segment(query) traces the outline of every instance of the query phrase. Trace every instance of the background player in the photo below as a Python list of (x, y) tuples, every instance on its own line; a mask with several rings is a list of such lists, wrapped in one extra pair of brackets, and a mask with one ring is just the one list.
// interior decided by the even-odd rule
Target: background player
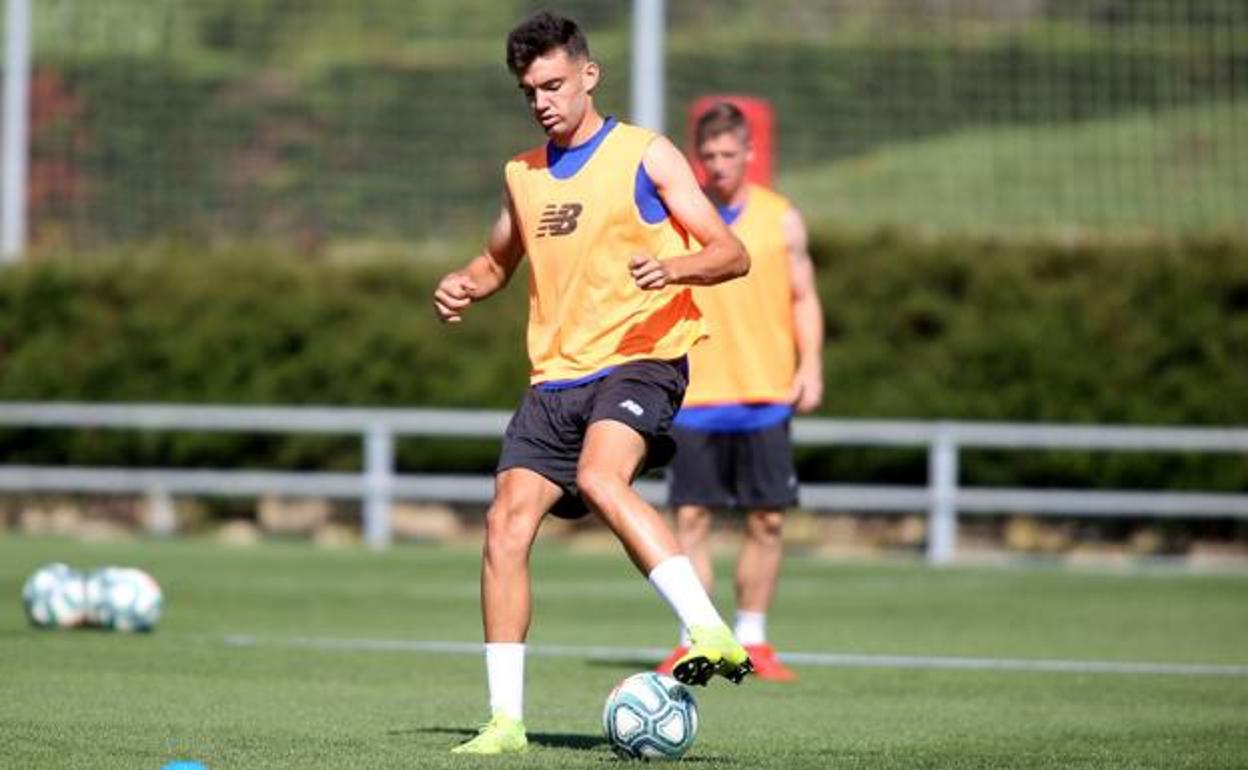
[[(745, 244), (753, 262), (749, 276), (738, 281), (697, 290), (694, 295), (711, 329), (711, 338), (690, 353), (691, 378), (684, 404), (674, 423), (679, 450), (669, 470), (669, 501), (675, 508), (677, 537), (709, 592), (714, 582), (709, 545), (712, 507), (745, 510), (744, 536), (736, 567), (736, 636), (747, 647), (759, 678), (790, 681), (795, 675), (777, 659), (766, 638), (766, 616), (776, 589), (782, 557), (782, 511), (797, 503), (797, 482), (793, 461), (789, 424), (792, 411), (809, 412), (820, 404), (823, 389), (822, 368), (823, 320), (802, 216), (783, 196), (746, 180), (751, 153), (749, 125), (741, 110), (726, 101), (711, 108), (697, 121), (695, 147), (707, 174), (706, 190), (724, 219)], [(688, 651), (688, 632), (683, 630), (681, 643), (658, 668), (665, 673)]]

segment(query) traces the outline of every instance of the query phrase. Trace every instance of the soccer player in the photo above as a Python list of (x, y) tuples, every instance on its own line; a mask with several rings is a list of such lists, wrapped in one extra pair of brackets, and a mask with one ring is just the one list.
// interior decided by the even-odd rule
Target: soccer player
[(486, 524), (481, 585), (487, 680), (492, 717), (474, 738), (452, 750), (459, 753), (494, 754), (524, 751), (523, 696), (525, 641), (530, 621), (529, 553), (541, 521), (548, 512), (567, 518), (596, 512), (619, 539), (629, 557), (690, 631), (691, 648), (673, 667), (674, 676), (685, 683), (704, 684), (715, 674), (739, 683), (753, 668), (747, 654), (718, 614), (667, 521), (630, 486), (639, 471), (664, 464), (675, 449), (669, 430), (687, 384), (687, 352), (707, 334), (690, 287), (721, 282), (746, 274), (750, 257), (707, 199), (683, 155), (667, 138), (598, 113), (592, 96), (601, 74), (576, 23), (542, 11), (521, 22), (507, 37), (507, 64), (548, 141), (506, 163), (503, 205), (482, 253), (440, 281), (432, 301), (442, 321), (456, 324), (470, 306), (504, 287), (526, 254), (530, 262), (528, 343), (532, 386), (506, 429)]
[[(802, 216), (784, 197), (746, 180), (751, 153), (749, 126), (741, 110), (727, 101), (710, 108), (695, 126), (695, 148), (707, 173), (707, 191), (723, 218), (746, 245), (752, 261), (751, 274), (740, 280), (695, 290), (695, 298), (710, 327), (710, 339), (690, 352), (690, 384), (674, 429), (679, 451), (669, 469), (669, 501), (675, 508), (677, 538), (709, 591), (714, 584), (708, 541), (712, 508), (744, 510), (744, 536), (736, 566), (736, 636), (747, 648), (759, 679), (786, 681), (796, 678), (777, 658), (766, 636), (766, 616), (777, 586), (782, 556), (782, 511), (798, 502), (789, 426), (791, 413), (812, 411), (822, 400), (823, 320)], [(689, 632), (683, 629), (681, 643), (657, 669), (668, 673), (689, 650)]]

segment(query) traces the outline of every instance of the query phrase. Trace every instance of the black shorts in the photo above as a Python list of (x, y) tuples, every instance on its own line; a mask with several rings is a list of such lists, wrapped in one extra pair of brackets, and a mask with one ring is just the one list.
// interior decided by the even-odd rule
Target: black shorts
[(550, 512), (562, 518), (579, 518), (589, 512), (576, 487), (577, 467), (588, 425), (605, 418), (622, 422), (637, 431), (647, 443), (647, 452), (640, 471), (666, 466), (675, 452), (675, 443), (670, 433), (673, 417), (680, 407), (687, 384), (687, 367), (684, 358), (673, 361), (641, 360), (620, 365), (604, 377), (582, 385), (555, 390), (544, 390), (536, 386), (529, 389), (522, 404), (510, 420), (505, 433), (497, 471), (520, 467), (534, 471), (558, 485), (565, 493)]
[(779, 510), (795, 506), (798, 500), (798, 487), (794, 464), (789, 420), (780, 424), (752, 432), (708, 432), (679, 427), (672, 429), (679, 449), (668, 470), (669, 504), (673, 506), (690, 505), (751, 510)]

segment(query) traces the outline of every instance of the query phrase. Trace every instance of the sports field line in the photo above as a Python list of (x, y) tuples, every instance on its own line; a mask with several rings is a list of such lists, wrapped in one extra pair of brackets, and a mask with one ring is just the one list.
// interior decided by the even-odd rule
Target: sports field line
[[(982, 671), (1181, 675), (1185, 676), (1248, 676), (1248, 665), (1167, 663), (1163, 662), (1124, 662), (1081, 660), (889, 655), (796, 652), (779, 654), (782, 660), (793, 665), (832, 667), (965, 670)], [(476, 642), (316, 637), (269, 637), (245, 635), (227, 635), (221, 640), (229, 647), (256, 647), (267, 646), (360, 652), (404, 652), (433, 654), (482, 655), (482, 643)], [(658, 661), (669, 653), (668, 648), (532, 644), (527, 647), (528, 654), (545, 657), (564, 657), (611, 661)]]

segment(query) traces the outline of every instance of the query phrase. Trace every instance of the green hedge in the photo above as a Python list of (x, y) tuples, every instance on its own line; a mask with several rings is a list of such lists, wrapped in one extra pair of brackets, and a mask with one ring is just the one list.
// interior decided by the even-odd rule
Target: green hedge
[[(1248, 423), (1248, 243), (1205, 241), (1075, 245), (917, 239), (887, 233), (868, 238), (823, 236), (813, 239), (828, 330), (825, 414), (845, 417), (1228, 425)], [(527, 365), (523, 353), (525, 277), (452, 328), (433, 319), (427, 299), (440, 270), (393, 258), (344, 263), (308, 259), (258, 247), (221, 253), (180, 247), (154, 248), (138, 255), (42, 260), (0, 272), (0, 400), (153, 401), (203, 403), (383, 405), (512, 408), (525, 388)], [(359, 442), (348, 439), (11, 431), (0, 435), (3, 462), (71, 462), (310, 468), (358, 468)], [(966, 477), (973, 483), (1248, 489), (1245, 458), (975, 452), (967, 458)], [(917, 452), (803, 451), (802, 471), (808, 479), (922, 480), (926, 465)], [(495, 450), (491, 443), (410, 441), (400, 448), (404, 467), (488, 470)]]
[[(260, 248), (214, 253), (179, 248), (123, 257), (43, 261), (0, 273), (0, 399), (276, 404), (511, 406), (526, 384), (527, 366), (518, 336), (525, 314), (522, 287), (476, 310), (473, 322), (451, 332), (434, 322), (428, 298), (433, 282), (430, 272), (398, 260), (346, 265), (312, 262)], [(60, 460), (203, 466), (244, 464), (257, 467), (348, 468), (358, 465), (359, 441), (324, 438), (281, 440), (272, 437), (207, 435), (159, 437), (93, 432), (62, 436), (25, 432), (0, 439), (0, 454), (10, 462)], [(465, 450), (458, 446), (442, 451), (407, 448), (414, 462), (435, 455), (452, 465)], [(477, 446), (467, 453), (478, 464), (483, 453)]]
[[(886, 234), (863, 242), (821, 238), (813, 246), (820, 259), (820, 285), (828, 327), (826, 412), (844, 416), (1091, 423), (1245, 425), (1248, 418), (1248, 244), (1216, 241), (1065, 245), (1053, 243), (1010, 244), (991, 241), (945, 240), (930, 242)], [(1248, 489), (1248, 465), (1243, 457), (1053, 453), (974, 453), (968, 455), (964, 475), (973, 483), (1155, 488), (1168, 486)], [(817, 477), (868, 474), (886, 479), (915, 481), (925, 478), (924, 458), (866, 451), (859, 459), (810, 458), (805, 471)]]

